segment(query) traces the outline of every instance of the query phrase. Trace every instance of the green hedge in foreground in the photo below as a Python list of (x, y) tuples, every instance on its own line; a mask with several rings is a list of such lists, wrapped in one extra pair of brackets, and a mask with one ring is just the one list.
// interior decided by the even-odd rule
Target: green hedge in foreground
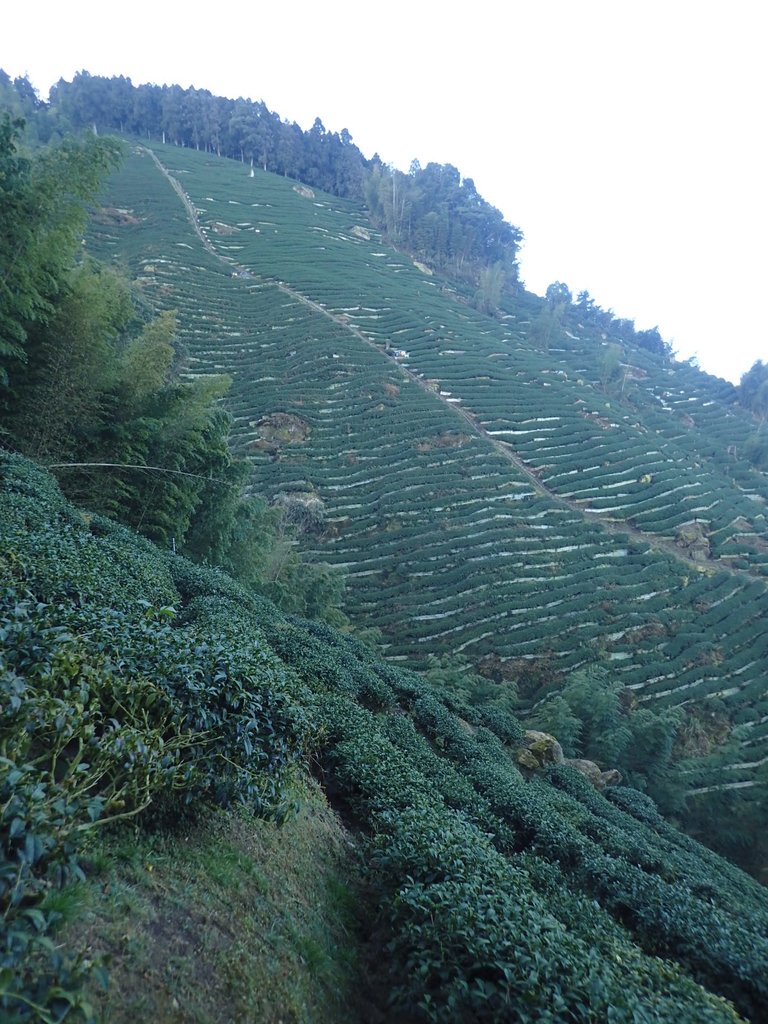
[(759, 1021), (766, 1001), (766, 898), (758, 885), (666, 824), (646, 797), (618, 790), (610, 802), (568, 770), (526, 782), (513, 761), (522, 727), (505, 713), (446, 703), (420, 675), (380, 662), (373, 651), (327, 626), (290, 617), (217, 571), (189, 564), (67, 506), (47, 476), (20, 460), (4, 458), (0, 510), (0, 564), (6, 585), (0, 594), (0, 825), (4, 840), (0, 872), (0, 900), (6, 928), (0, 963), (0, 1011), (9, 1021), (93, 1019), (79, 992), (85, 963), (78, 950), (60, 950), (55, 941), (56, 916), (45, 897), (86, 870), (88, 839), (100, 827), (165, 827), (210, 802), (244, 801), (277, 820), (291, 811), (293, 777), (313, 763), (333, 803), (357, 832), (368, 867), (371, 951), (392, 1017), (433, 1022), (497, 1021), (734, 1022), (742, 1015)]

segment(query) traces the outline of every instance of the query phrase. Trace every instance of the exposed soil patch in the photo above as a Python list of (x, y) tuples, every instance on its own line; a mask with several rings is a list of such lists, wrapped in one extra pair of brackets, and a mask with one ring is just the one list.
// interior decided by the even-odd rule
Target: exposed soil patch
[(112, 207), (102, 207), (93, 214), (93, 220), (98, 224), (114, 226), (122, 226), (137, 225), (141, 223), (141, 219), (134, 214), (132, 210)]
[(708, 755), (718, 748), (728, 739), (732, 726), (730, 720), (722, 707), (715, 701), (706, 701), (697, 705), (689, 704), (684, 707), (685, 718), (677, 733), (673, 757), (677, 760)]
[(416, 450), (420, 452), (425, 452), (442, 449), (453, 449), (460, 448), (471, 441), (470, 435), (457, 431), (442, 431), (434, 436), (414, 443)]
[(254, 424), (259, 438), (251, 443), (251, 447), (267, 450), (273, 450), (289, 444), (299, 444), (305, 442), (311, 431), (310, 425), (299, 417), (292, 414), (279, 412), (265, 416)]

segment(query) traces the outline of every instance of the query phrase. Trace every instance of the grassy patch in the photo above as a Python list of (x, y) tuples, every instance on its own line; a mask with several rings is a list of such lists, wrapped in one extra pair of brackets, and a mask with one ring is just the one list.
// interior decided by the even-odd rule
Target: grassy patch
[(110, 980), (108, 992), (90, 992), (103, 1021), (118, 1024), (144, 1020), (159, 1024), (254, 1022), (292, 1024), (372, 1020), (376, 1013), (366, 1004), (358, 937), (355, 853), (351, 842), (319, 794), (309, 792), (297, 817), (280, 827), (240, 812), (214, 812), (178, 833), (109, 838), (95, 856), (84, 908), (65, 936), (68, 946), (87, 949), (89, 956), (107, 955)]

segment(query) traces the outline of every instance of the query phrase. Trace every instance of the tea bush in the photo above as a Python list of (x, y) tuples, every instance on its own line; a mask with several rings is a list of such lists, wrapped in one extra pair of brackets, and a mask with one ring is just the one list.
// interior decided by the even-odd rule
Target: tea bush
[(77, 950), (61, 950), (53, 937), (57, 918), (44, 896), (69, 879), (81, 878), (90, 839), (99, 828), (167, 825), (209, 803), (244, 801), (277, 820), (293, 812), (293, 779), (311, 766), (359, 839), (367, 867), (368, 927), (380, 982), (396, 1019), (452, 1024), (468, 1021), (725, 1022), (740, 1020), (732, 1004), (759, 1021), (766, 994), (766, 898), (759, 886), (666, 823), (643, 794), (619, 790), (608, 800), (567, 767), (525, 780), (514, 762), (522, 727), (511, 715), (443, 699), (419, 674), (381, 661), (368, 647), (327, 627), (287, 616), (224, 574), (157, 551), (122, 530), (72, 511), (43, 473), (11, 459), (1, 497), (0, 539), (6, 582), (0, 596), (0, 824), (6, 842), (0, 865), (0, 902), (6, 928), (0, 970), (0, 1009), (10, 1021), (90, 1020), (94, 1015), (79, 991), (83, 973), (94, 968)]

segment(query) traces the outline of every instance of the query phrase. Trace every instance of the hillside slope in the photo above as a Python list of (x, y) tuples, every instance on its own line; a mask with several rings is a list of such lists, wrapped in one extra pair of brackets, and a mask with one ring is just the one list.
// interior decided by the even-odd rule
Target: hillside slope
[(8, 942), (0, 991), (0, 1005), (11, 1020), (31, 1020), (30, 1004), (56, 1012), (79, 1005), (69, 950), (45, 942), (57, 916), (51, 892), (82, 869), (84, 852), (101, 822), (111, 821), (115, 835), (131, 825), (168, 829), (211, 803), (247, 806), (278, 821), (290, 818), (310, 764), (332, 804), (358, 836), (370, 901), (367, 933), (389, 1019), (442, 1022), (476, 1021), (759, 1022), (768, 998), (768, 905), (763, 887), (667, 824), (645, 796), (625, 787), (603, 796), (572, 768), (561, 764), (522, 775), (517, 763), (523, 728), (511, 717), (444, 699), (413, 672), (382, 662), (370, 649), (330, 628), (285, 616), (222, 574), (157, 549), (119, 526), (69, 506), (49, 476), (19, 457), (3, 456), (0, 498), (4, 715), (1, 810), (10, 840), (0, 872)]
[(537, 342), (533, 326), (543, 304), (525, 293), (497, 318), (480, 314), (455, 287), (384, 245), (359, 206), (240, 164), (177, 147), (135, 146), (124, 170), (115, 178), (88, 240), (92, 252), (127, 264), (151, 304), (178, 310), (190, 374), (228, 373), (234, 381), (228, 400), (239, 446), (253, 464), (253, 489), (294, 508), (315, 509), (303, 541), (318, 559), (344, 568), (348, 577), (347, 609), (358, 624), (382, 629), (388, 658), (409, 665), (425, 665), (429, 655), (463, 655), (476, 667), (517, 683), (524, 707), (532, 708), (576, 669), (603, 664), (640, 709), (682, 708), (691, 742), (680, 753), (702, 755), (685, 768), (699, 820), (730, 813), (729, 795), (739, 801), (742, 820), (765, 820), (768, 714), (763, 658), (768, 646), (766, 572), (768, 479), (739, 455), (755, 426), (728, 384), (597, 333), (571, 306), (547, 348)]

